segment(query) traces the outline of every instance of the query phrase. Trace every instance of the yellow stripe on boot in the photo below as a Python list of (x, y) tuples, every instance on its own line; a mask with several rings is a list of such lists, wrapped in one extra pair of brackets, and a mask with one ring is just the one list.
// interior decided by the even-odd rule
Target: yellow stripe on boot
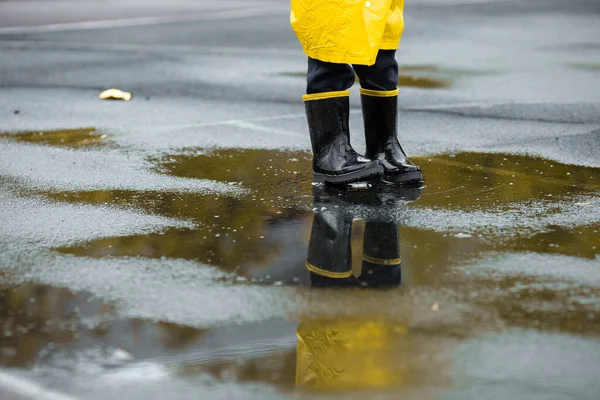
[(325, 92), (309, 94), (306, 94), (302, 97), (304, 101), (320, 100), (332, 98), (343, 97), (348, 97), (350, 94), (350, 90), (345, 90), (347, 91), (339, 91)]
[(310, 271), (319, 275), (331, 278), (347, 278), (351, 276), (352, 275), (352, 271), (351, 270), (346, 272), (334, 272), (321, 269), (313, 265), (307, 261), (305, 263), (306, 268)]
[(365, 254), (363, 254), (363, 260), (373, 264), (395, 266), (401, 264), (401, 258), (387, 259), (383, 259), (369, 256)]
[(387, 91), (382, 91), (360, 88), (360, 93), (367, 96), (378, 97), (393, 97), (398, 95), (399, 94), (399, 90), (397, 87), (395, 90)]

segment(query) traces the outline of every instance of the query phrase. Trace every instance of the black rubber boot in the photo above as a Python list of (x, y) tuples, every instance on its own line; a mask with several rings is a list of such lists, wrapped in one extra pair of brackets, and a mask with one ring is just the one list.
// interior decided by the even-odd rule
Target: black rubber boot
[(393, 221), (387, 222), (367, 222), (365, 228), (363, 246), (363, 256), (362, 271), (358, 279), (363, 286), (372, 287), (383, 287), (399, 285), (401, 282), (401, 264), (399, 238), (399, 232), (397, 223)]
[(398, 90), (390, 91), (378, 91), (361, 89), (361, 97), (367, 149), (366, 156), (371, 159), (380, 161), (384, 168), (383, 180), (390, 183), (411, 184), (416, 184), (423, 181), (423, 175), (421, 169), (410, 161), (401, 146), (397, 137), (397, 98)]
[(313, 178), (315, 182), (324, 182), (330, 184), (342, 184), (373, 179), (383, 174), (383, 168), (379, 162), (368, 159), (358, 154), (351, 146), (348, 122), (349, 118), (349, 91), (311, 94), (304, 96), (306, 112), (310, 134), (313, 154)]

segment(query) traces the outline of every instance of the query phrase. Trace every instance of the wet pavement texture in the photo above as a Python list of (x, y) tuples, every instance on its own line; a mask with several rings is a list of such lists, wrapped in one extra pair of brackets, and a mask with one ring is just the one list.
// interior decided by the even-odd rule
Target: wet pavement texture
[[(202, 17), (109, 27), (73, 26), (36, 28), (35, 16), (0, 28), (0, 398), (153, 399), (403, 398), (412, 399), (597, 399), (600, 394), (600, 51), (596, 41), (600, 11), (595, 1), (482, 1), (428, 0), (406, 5), (406, 31), (398, 58), (400, 65), (400, 133), (404, 145), (425, 174), (423, 188), (394, 187), (376, 181), (337, 189), (311, 184), (311, 159), (302, 103), (305, 59), (288, 25), (287, 2), (271, 1), (174, 4), (173, 14), (198, 12)], [(358, 150), (364, 150), (358, 95), (352, 89), (351, 136)], [(112, 86), (134, 93), (131, 102), (98, 101), (97, 94)], [(335, 265), (345, 278), (320, 277), (309, 271)], [(156, 5), (140, 14), (130, 7), (125, 16), (153, 17), (163, 9)], [(74, 17), (49, 14), (47, 24), (71, 23)], [(83, 20), (98, 12), (81, 5)], [(0, 8), (22, 9), (9, 1)]]

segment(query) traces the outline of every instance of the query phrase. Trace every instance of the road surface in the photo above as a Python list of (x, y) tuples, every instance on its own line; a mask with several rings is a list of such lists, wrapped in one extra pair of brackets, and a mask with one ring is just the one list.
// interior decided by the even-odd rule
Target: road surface
[[(600, 258), (600, 7), (595, 0), (520, 0), (416, 0), (407, 2), (405, 33), (397, 57), (401, 65), (400, 132), (403, 145), (425, 172), (426, 185), (419, 199), (375, 208), (360, 195), (321, 204), (310, 182), (310, 146), (301, 98), (304, 90), (305, 57), (289, 26), (288, 1), (30, 1), (0, 1), (0, 397), (12, 399), (190, 399), (366, 398), (465, 399), (597, 399), (600, 393)], [(360, 275), (366, 224), (382, 218), (398, 227), (403, 284), (387, 289), (357, 288), (334, 290), (312, 288), (304, 265), (315, 212), (340, 219), (339, 209), (355, 221), (350, 237), (355, 275)], [(352, 141), (361, 152), (364, 148), (358, 88), (351, 94)], [(134, 94), (130, 102), (98, 100), (99, 92), (115, 87)]]

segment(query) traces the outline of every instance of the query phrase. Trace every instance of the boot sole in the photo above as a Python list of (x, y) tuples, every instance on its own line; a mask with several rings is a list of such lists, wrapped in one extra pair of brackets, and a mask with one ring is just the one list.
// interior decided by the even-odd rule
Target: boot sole
[(383, 166), (375, 166), (370, 168), (350, 173), (343, 174), (337, 175), (331, 175), (320, 173), (313, 172), (313, 181), (317, 183), (323, 183), (335, 185), (341, 185), (356, 182), (368, 180), (381, 176), (383, 173)]
[(423, 175), (421, 171), (413, 171), (415, 172), (410, 172), (402, 174), (394, 175), (384, 175), (381, 180), (387, 183), (400, 184), (412, 184), (416, 183), (423, 182)]

